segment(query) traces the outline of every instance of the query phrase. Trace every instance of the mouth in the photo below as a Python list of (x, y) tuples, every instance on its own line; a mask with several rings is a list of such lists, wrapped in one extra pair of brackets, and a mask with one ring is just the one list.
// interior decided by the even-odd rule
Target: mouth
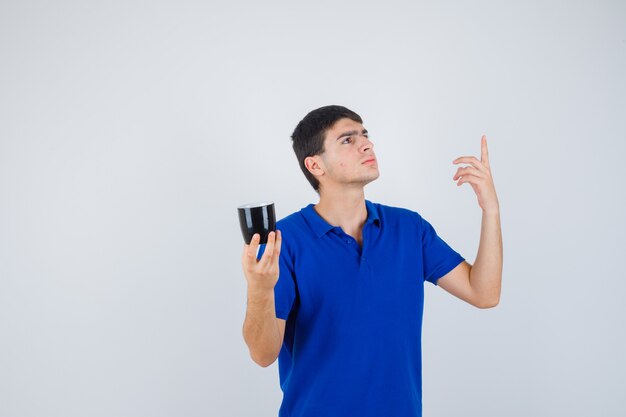
[(372, 157), (373, 158), (370, 158), (362, 162), (362, 164), (375, 164), (376, 162), (376, 158)]

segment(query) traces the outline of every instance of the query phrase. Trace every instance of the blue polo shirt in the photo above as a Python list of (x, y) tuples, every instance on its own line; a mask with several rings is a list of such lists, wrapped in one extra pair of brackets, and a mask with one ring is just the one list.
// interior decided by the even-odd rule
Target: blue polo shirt
[(330, 225), (318, 215), (312, 204), (278, 222), (277, 227), (283, 234), (279, 279), (275, 288), (276, 317), (287, 320), (283, 345), (278, 358), (281, 389), (284, 394), (279, 417), (332, 417), (337, 416), (382, 417), (418, 417), (422, 412), (421, 355), (421, 336), (423, 309), (424, 281), (436, 284), (438, 279), (465, 260), (438, 236), (433, 227), (415, 211), (366, 202), (368, 216), (364, 226), (362, 247), (339, 227)]

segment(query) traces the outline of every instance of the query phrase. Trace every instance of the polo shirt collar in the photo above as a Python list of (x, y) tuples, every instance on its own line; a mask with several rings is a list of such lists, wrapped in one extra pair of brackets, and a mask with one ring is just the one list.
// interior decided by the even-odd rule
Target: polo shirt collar
[[(335, 227), (325, 221), (314, 209), (314, 204), (310, 204), (301, 210), (303, 216), (318, 238), (324, 235)], [(370, 223), (374, 223), (380, 227), (380, 219), (378, 211), (374, 204), (367, 200), (365, 200), (366, 207), (368, 214), (366, 221), (366, 224)]]

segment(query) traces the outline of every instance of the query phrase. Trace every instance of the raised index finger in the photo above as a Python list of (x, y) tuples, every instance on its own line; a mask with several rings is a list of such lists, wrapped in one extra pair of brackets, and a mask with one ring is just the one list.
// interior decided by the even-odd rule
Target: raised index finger
[(481, 162), (482, 162), (488, 167), (489, 164), (488, 159), (488, 151), (487, 144), (486, 135), (483, 135), (481, 139)]

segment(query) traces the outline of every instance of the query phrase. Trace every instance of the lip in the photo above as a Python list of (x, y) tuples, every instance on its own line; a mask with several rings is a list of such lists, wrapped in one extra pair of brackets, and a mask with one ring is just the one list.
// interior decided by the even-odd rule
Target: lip
[(365, 164), (376, 163), (376, 158), (372, 158), (374, 157), (370, 158), (362, 162), (362, 164)]

